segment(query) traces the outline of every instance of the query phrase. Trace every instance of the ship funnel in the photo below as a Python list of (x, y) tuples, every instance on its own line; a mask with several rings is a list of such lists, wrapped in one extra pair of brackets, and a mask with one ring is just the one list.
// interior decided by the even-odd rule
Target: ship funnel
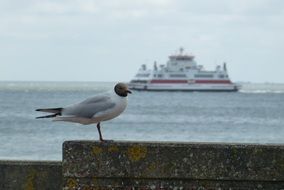
[(183, 54), (184, 48), (182, 47), (181, 46), (179, 50), (181, 55)]
[(226, 61), (225, 63), (224, 61), (223, 66), (223, 70), (226, 71), (227, 71)]

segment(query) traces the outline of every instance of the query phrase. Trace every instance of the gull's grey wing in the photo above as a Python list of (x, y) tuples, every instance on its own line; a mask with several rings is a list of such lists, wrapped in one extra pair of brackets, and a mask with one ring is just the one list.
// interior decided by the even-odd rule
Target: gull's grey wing
[(98, 95), (100, 96), (96, 96), (94, 97), (88, 98), (80, 103), (81, 104), (88, 104), (100, 102), (108, 102), (106, 101), (110, 100), (110, 96), (104, 95)]
[(100, 112), (103, 112), (114, 107), (116, 105), (115, 104), (111, 99), (110, 97), (106, 96), (97, 96), (95, 97), (86, 99), (86, 100), (80, 103), (74, 105), (68, 106), (70, 107), (63, 108), (62, 115), (74, 116), (77, 117), (90, 118), (94, 116), (96, 114)]

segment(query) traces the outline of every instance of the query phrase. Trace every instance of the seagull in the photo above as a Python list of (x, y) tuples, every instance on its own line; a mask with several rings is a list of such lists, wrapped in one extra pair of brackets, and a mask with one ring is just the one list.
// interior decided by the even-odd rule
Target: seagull
[(102, 121), (106, 121), (114, 118), (121, 114), (125, 109), (127, 105), (127, 95), (132, 92), (128, 88), (126, 84), (122, 83), (117, 83), (114, 88), (114, 92), (95, 96), (87, 99), (79, 103), (64, 107), (52, 108), (46, 108), (36, 109), (36, 111), (52, 113), (51, 115), (47, 115), (38, 117), (35, 119), (46, 118), (54, 118), (53, 121), (62, 121), (78, 123), (85, 125), (96, 123), (97, 124), (97, 128), (99, 135), (100, 141), (104, 141), (101, 132), (100, 128), (100, 124)]

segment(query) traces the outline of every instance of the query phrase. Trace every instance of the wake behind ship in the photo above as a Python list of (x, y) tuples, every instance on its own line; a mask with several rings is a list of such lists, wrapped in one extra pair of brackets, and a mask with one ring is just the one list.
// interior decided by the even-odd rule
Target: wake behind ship
[(225, 62), (222, 67), (219, 64), (214, 71), (208, 71), (204, 69), (202, 65), (198, 65), (195, 61), (193, 55), (183, 54), (183, 48), (180, 48), (179, 54), (170, 55), (166, 65), (158, 65), (155, 61), (152, 69), (148, 69), (144, 63), (140, 68), (135, 76), (128, 85), (130, 89), (137, 90), (160, 91), (238, 91), (240, 87), (236, 84), (231, 81), (228, 74), (226, 64)]

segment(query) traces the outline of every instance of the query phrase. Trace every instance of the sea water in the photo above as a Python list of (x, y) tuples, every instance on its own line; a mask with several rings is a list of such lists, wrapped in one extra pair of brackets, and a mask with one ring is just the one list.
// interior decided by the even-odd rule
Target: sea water
[[(250, 143), (284, 143), (284, 84), (243, 84), (241, 91), (235, 93), (229, 92), (150, 92), (134, 91), (128, 98), (128, 106), (123, 114), (112, 120), (101, 123), (103, 136), (105, 139), (120, 140), (147, 141), (205, 142)], [(89, 82), (0, 82), (0, 159), (49, 160), (62, 160), (62, 142), (69, 140), (98, 140), (98, 133), (95, 125), (82, 125), (73, 123), (53, 122), (49, 119), (34, 119), (42, 114), (34, 109), (48, 107), (58, 107), (72, 104), (106, 91), (112, 90), (115, 83)]]

